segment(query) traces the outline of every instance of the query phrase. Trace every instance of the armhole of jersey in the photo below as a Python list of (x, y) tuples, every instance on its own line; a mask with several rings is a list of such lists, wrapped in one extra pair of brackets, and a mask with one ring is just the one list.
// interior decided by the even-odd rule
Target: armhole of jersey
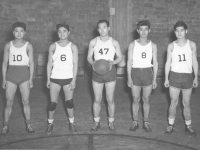
[(136, 41), (135, 43), (136, 40), (134, 40), (133, 43), (134, 47), (133, 45), (132, 52), (134, 52), (135, 45)]
[(174, 48), (175, 41), (174, 43), (173, 41), (171, 53), (173, 52)]
[(57, 46), (58, 45), (56, 41), (55, 44), (55, 49), (53, 51), (53, 55), (52, 56), (55, 54)]
[(26, 44), (26, 51), (27, 57), (29, 57), (28, 52), (28, 46), (29, 42), (26, 42), (25, 46)]
[(188, 40), (189, 46), (191, 50), (191, 52), (193, 52), (192, 45), (191, 47), (191, 42), (192, 41)]
[(98, 37), (96, 37), (96, 41), (94, 42), (96, 42), (93, 47), (93, 50), (96, 45), (97, 45), (98, 41)]

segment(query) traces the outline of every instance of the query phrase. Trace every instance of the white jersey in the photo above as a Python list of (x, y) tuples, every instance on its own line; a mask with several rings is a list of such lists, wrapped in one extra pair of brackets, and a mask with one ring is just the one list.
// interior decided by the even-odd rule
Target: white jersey
[(97, 60), (102, 59), (109, 60), (113, 61), (114, 60), (115, 52), (115, 48), (112, 43), (112, 37), (111, 37), (105, 42), (101, 41), (99, 37), (95, 38), (97, 39), (96, 45), (95, 45), (93, 49), (94, 49), (94, 59)]
[(178, 46), (177, 43), (173, 42), (174, 47), (171, 56), (172, 54), (171, 70), (171, 71), (179, 73), (192, 73), (192, 51), (190, 46), (190, 42), (188, 39), (186, 43), (183, 47)]
[(14, 46), (12, 41), (10, 41), (10, 45), (9, 56), (9, 65), (18, 65), (25, 66), (29, 66), (29, 58), (27, 54), (27, 46), (29, 42), (27, 42), (24, 44), (25, 45), (19, 48), (17, 48)]
[(135, 44), (133, 50), (133, 55), (132, 60), (133, 58), (132, 67), (135, 68), (148, 68), (153, 66), (152, 63), (152, 54), (153, 56), (152, 42), (150, 41), (147, 45), (143, 45), (139, 44), (137, 40), (134, 41)]
[(55, 51), (52, 57), (53, 61), (53, 68), (51, 74), (51, 78), (56, 79), (66, 79), (73, 78), (73, 56), (71, 48), (71, 41), (67, 46), (63, 47), (62, 47), (56, 42), (55, 41), (56, 47)]

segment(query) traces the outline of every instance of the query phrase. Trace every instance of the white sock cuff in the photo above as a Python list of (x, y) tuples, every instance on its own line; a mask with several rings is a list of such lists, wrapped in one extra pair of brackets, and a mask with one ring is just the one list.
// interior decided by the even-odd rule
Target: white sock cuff
[(185, 124), (187, 125), (191, 125), (191, 120), (185, 120)]
[(54, 120), (55, 119), (48, 119), (48, 123), (51, 123), (52, 124)]
[(112, 118), (108, 117), (109, 122), (114, 122), (114, 118)]
[(68, 118), (70, 123), (74, 123), (74, 117), (72, 118)]
[(100, 117), (94, 117), (94, 121), (97, 122), (101, 121), (100, 120)]

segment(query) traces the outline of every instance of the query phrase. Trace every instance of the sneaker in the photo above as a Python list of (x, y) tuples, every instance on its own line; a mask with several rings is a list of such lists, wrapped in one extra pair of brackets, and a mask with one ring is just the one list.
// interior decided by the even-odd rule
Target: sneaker
[(91, 128), (91, 131), (97, 131), (100, 127), (100, 122), (94, 122), (94, 123)]
[(2, 134), (3, 134), (5, 135), (9, 133), (9, 126), (7, 125), (3, 127)]
[(111, 132), (115, 132), (116, 129), (113, 122), (110, 122), (109, 125), (109, 129)]
[(147, 133), (152, 132), (152, 128), (151, 130), (149, 122), (145, 121), (143, 127), (143, 128)]
[(29, 133), (35, 133), (35, 132), (31, 126), (32, 125), (27, 125), (26, 131)]
[(196, 136), (196, 134), (194, 130), (193, 130), (191, 125), (186, 125), (185, 132), (186, 132), (191, 136)]
[(139, 126), (138, 121), (133, 121), (131, 128), (130, 127), (129, 131), (133, 131), (134, 133), (138, 128), (139, 130)]
[(72, 134), (76, 134), (77, 132), (76, 127), (75, 129), (74, 123), (70, 123), (69, 126), (69, 130), (70, 130)]
[(174, 130), (174, 125), (168, 125), (167, 129), (165, 130), (165, 134), (171, 134)]
[(49, 135), (52, 133), (53, 128), (53, 124), (51, 123), (49, 123), (46, 130), (46, 134)]

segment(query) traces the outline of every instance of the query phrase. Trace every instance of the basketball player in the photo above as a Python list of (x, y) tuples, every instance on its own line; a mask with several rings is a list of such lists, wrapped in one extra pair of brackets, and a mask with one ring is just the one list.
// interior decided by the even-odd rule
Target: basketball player
[(2, 68), (3, 81), (2, 86), (5, 89), (6, 93), (6, 105), (4, 113), (4, 125), (3, 129), (2, 134), (7, 134), (9, 131), (9, 126), (8, 122), (12, 111), (12, 107), (14, 100), (14, 98), (18, 85), (20, 90), (22, 98), (23, 108), (25, 116), (26, 130), (29, 133), (34, 133), (34, 131), (32, 127), (31, 128), (30, 115), (30, 109), (29, 100), (30, 90), (33, 86), (33, 74), (34, 70), (33, 53), (33, 49), (32, 45), (28, 42), (24, 40), (24, 37), (26, 33), (26, 24), (22, 22), (15, 22), (12, 26), (12, 28), (13, 34), (15, 38), (14, 40), (7, 43), (4, 48), (4, 52)]
[[(99, 116), (101, 108), (102, 92), (105, 84), (106, 93), (106, 97), (108, 104), (108, 111), (109, 115), (108, 120), (109, 124), (109, 128), (111, 132), (115, 131), (114, 120), (115, 107), (114, 98), (114, 94), (116, 82), (116, 69), (114, 65), (119, 63), (122, 59), (122, 55), (120, 49), (119, 43), (116, 40), (109, 36), (110, 27), (109, 26), (109, 22), (106, 20), (99, 20), (97, 24), (97, 29), (100, 35), (89, 42), (89, 49), (87, 59), (89, 63), (93, 66), (92, 82), (94, 93), (94, 97), (95, 97), (93, 106), (94, 118), (94, 123), (91, 128), (91, 131), (97, 131), (100, 127), (100, 116)], [(109, 61), (109, 66), (110, 70), (107, 74), (103, 75), (98, 75), (95, 71), (94, 62), (100, 59), (104, 59)], [(116, 55), (116, 59), (114, 61), (114, 59), (115, 54)], [(94, 55), (94, 60), (93, 58)]]
[(78, 51), (77, 46), (67, 39), (70, 34), (70, 32), (69, 25), (64, 22), (65, 23), (57, 24), (57, 27), (56, 25), (57, 32), (59, 39), (58, 41), (50, 45), (49, 50), (48, 62), (47, 67), (47, 86), (50, 90), (50, 95), (51, 101), (48, 108), (49, 112), (49, 116), (47, 129), (46, 130), (46, 134), (50, 135), (51, 134), (53, 129), (54, 113), (57, 105), (59, 93), (62, 87), (64, 92), (65, 98), (65, 106), (67, 109), (68, 114), (69, 118), (69, 128), (72, 134), (75, 134), (77, 131), (74, 125), (74, 108), (73, 95), (76, 83), (76, 79), (78, 67)]
[[(182, 100), (184, 108), (183, 111), (186, 126), (185, 131), (190, 134), (189, 135), (193, 136), (197, 136), (191, 125), (191, 118), (190, 99), (192, 92), (192, 87), (196, 88), (198, 85), (198, 66), (196, 50), (196, 44), (192, 41), (188, 40), (186, 37), (187, 29), (187, 25), (182, 21), (178, 21), (174, 26), (174, 32), (177, 38), (177, 40), (173, 42), (168, 45), (167, 56), (167, 60), (165, 66), (165, 84), (164, 82), (165, 87), (169, 87), (169, 92), (171, 100), (171, 103), (169, 109), (169, 125), (166, 130), (165, 133), (170, 134), (174, 131), (174, 124), (176, 112), (176, 107), (178, 103), (179, 97), (180, 92), (182, 91)], [(193, 70), (194, 72), (194, 80), (193, 77)]]
[[(144, 116), (143, 129), (147, 132), (151, 132), (152, 130), (151, 129), (148, 121), (150, 108), (149, 99), (150, 96), (153, 88), (154, 90), (157, 86), (156, 80), (158, 67), (157, 56), (157, 45), (148, 39), (148, 36), (150, 32), (150, 23), (148, 20), (144, 20), (137, 23), (137, 31), (139, 34), (139, 39), (135, 40), (129, 44), (128, 53), (127, 69), (128, 81), (128, 85), (131, 89), (132, 90), (133, 102), (132, 106), (133, 120), (132, 127), (131, 125), (130, 131), (135, 131), (139, 128), (138, 121), (138, 114), (140, 98), (141, 90), (143, 90), (142, 95), (143, 104)], [(152, 68), (153, 66), (153, 70), (152, 72)]]

